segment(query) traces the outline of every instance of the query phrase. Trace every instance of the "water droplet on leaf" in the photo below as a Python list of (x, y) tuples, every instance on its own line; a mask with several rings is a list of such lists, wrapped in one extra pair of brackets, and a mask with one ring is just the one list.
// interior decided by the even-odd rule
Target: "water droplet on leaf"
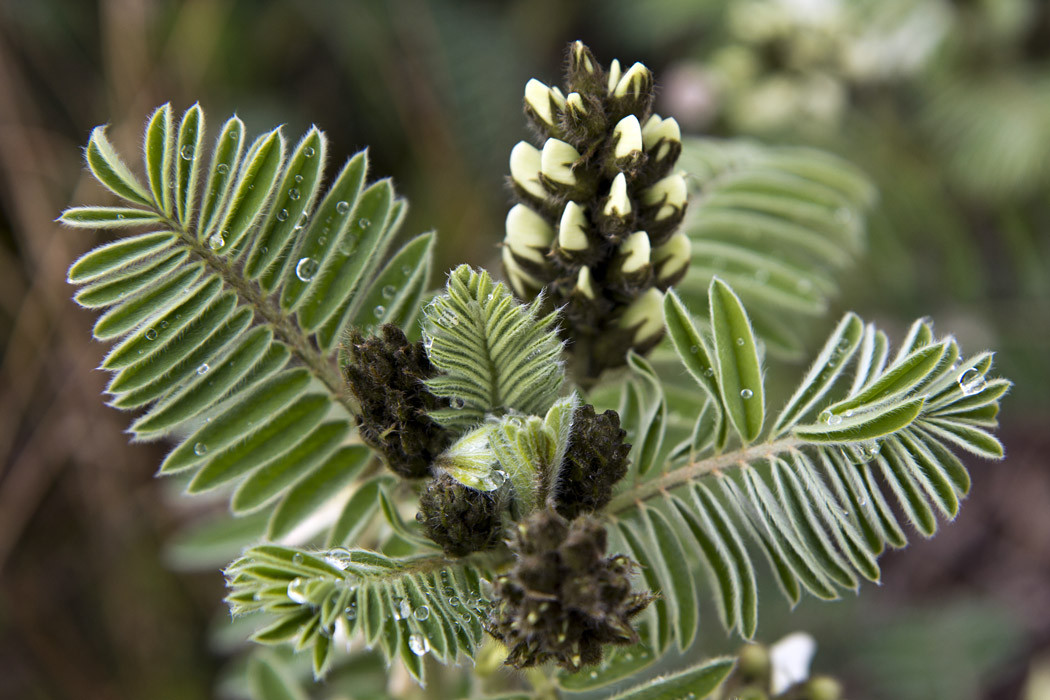
[(741, 397), (746, 400), (753, 397), (753, 391), (749, 389), (745, 388), (740, 391)]
[(203, 375), (207, 373), (210, 369), (209, 363), (203, 363), (197, 368), (196, 373), (199, 375)]
[(181, 148), (180, 153), (182, 159), (189, 161), (193, 159), (194, 155), (194, 148), (191, 144), (186, 144)]
[(427, 638), (419, 634), (411, 634), (408, 641), (410, 650), (417, 656), (423, 656), (430, 651), (430, 646)]
[(289, 582), (287, 589), (287, 597), (294, 602), (300, 604), (306, 603), (306, 597), (304, 591), (305, 581), (300, 577), (298, 577)]
[(194, 454), (198, 456), (203, 456), (208, 453), (208, 448), (206, 444), (202, 442), (198, 442), (194, 444), (193, 450)]
[(290, 188), (288, 191), (288, 198), (294, 201), (300, 199), (301, 195), (298, 189), (294, 188)]
[(217, 173), (221, 175), (226, 175), (229, 171), (229, 166), (225, 163), (219, 163), (216, 167)]
[(304, 149), (303, 153), (306, 158), (312, 158), (315, 154), (315, 148), (308, 146)]
[(289, 213), (286, 208), (282, 208), (277, 212), (276, 217), (277, 220), (282, 222), (287, 220)]
[(151, 328), (144, 333), (145, 337), (148, 341), (152, 341), (156, 339), (158, 335), (157, 331)]
[(308, 282), (312, 280), (318, 269), (318, 265), (316, 261), (308, 257), (304, 257), (299, 260), (296, 266), (295, 271), (297, 278), (304, 282)]
[(382, 318), (386, 312), (386, 307), (382, 305), (377, 305), (373, 310), (374, 316), (378, 319)]
[(958, 383), (964, 395), (971, 396), (981, 392), (985, 389), (987, 383), (984, 376), (980, 374), (977, 369), (971, 367), (963, 372), (958, 378)]
[(424, 605), (417, 608), (414, 612), (414, 617), (420, 621), (424, 621), (428, 619), (430, 614), (430, 611), (428, 607)]
[(339, 214), (347, 214), (350, 209), (348, 202), (344, 201), (339, 201), (336, 206), (336, 209)]
[(389, 300), (393, 298), (397, 291), (395, 285), (387, 285), (382, 288), (382, 295), (385, 299)]

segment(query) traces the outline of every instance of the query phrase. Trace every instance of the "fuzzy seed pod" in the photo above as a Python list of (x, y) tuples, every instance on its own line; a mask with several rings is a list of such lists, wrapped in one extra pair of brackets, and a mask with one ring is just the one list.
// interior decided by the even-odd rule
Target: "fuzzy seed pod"
[(420, 509), (416, 517), (427, 537), (442, 547), (447, 555), (457, 557), (497, 547), (503, 540), (500, 498), (494, 493), (477, 490), (460, 483), (447, 474), (442, 473), (428, 483), (420, 498)]
[(362, 440), (379, 453), (394, 472), (405, 478), (422, 478), (428, 475), (431, 462), (451, 441), (451, 433), (428, 417), (427, 412), (448, 404), (430, 393), (423, 382), (436, 374), (420, 342), (410, 343), (400, 328), (392, 324), (383, 324), (378, 335), (365, 337), (358, 329), (351, 330), (346, 348), (344, 375), (360, 407), (360, 414), (356, 418)]
[(511, 543), (518, 560), (512, 570), (495, 580), (496, 603), (486, 624), (487, 631), (509, 648), (507, 664), (519, 669), (552, 661), (570, 672), (600, 662), (605, 644), (630, 645), (640, 640), (629, 621), (646, 608), (654, 597), (650, 592), (632, 592), (630, 576), (634, 565), (626, 556), (605, 557), (607, 543), (605, 530), (597, 519), (583, 516), (570, 522), (553, 511), (540, 510), (519, 523)]
[(562, 308), (565, 321), (562, 331), (577, 359), (573, 364), (580, 380), (596, 378), (604, 369), (623, 365), (628, 351), (646, 352), (662, 332), (662, 321), (646, 324), (642, 335), (635, 334), (637, 312), (626, 325), (622, 317), (653, 288), (663, 291), (681, 278), (689, 267), (690, 248), (683, 237), (666, 249), (683, 219), (686, 203), (685, 179), (673, 169), (682, 149), (678, 122), (651, 113), (654, 89), (652, 73), (639, 62), (624, 70), (616, 60), (605, 70), (585, 45), (575, 41), (568, 49), (565, 91), (533, 79), (525, 86), (525, 114), (538, 137), (534, 145), (523, 141), (513, 148), (510, 161), (511, 183), (518, 204), (546, 222), (546, 228), (531, 224), (530, 230), (554, 231), (547, 246), (538, 246), (539, 235), (523, 236), (521, 215), (508, 217), (503, 259), (506, 273), (516, 294), (529, 301), (543, 290), (551, 308)]
[(597, 416), (592, 405), (586, 404), (577, 408), (574, 414), (569, 442), (559, 471), (555, 488), (555, 502), (558, 513), (571, 520), (584, 513), (597, 512), (611, 500), (613, 486), (626, 474), (631, 445), (624, 442), (626, 431), (620, 428), (619, 415), (610, 409)]

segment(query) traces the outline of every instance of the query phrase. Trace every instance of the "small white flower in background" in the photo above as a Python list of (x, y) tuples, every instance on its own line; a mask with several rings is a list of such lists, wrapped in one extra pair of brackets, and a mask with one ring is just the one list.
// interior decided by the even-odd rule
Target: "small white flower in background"
[(772, 645), (769, 651), (772, 670), (771, 675), (771, 691), (774, 696), (784, 692), (793, 685), (805, 681), (809, 676), (809, 669), (816, 650), (816, 643), (814, 638), (806, 632), (796, 632), (785, 637)]

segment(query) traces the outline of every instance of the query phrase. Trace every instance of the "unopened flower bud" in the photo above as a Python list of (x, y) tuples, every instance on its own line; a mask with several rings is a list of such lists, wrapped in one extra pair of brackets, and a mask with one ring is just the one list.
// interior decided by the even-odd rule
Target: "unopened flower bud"
[(663, 290), (678, 282), (687, 273), (691, 260), (691, 243), (687, 235), (683, 232), (677, 232), (667, 242), (654, 249), (652, 253), (652, 261), (656, 274), (656, 284)]
[(525, 92), (525, 110), (528, 117), (540, 128), (541, 132), (549, 134), (553, 133), (558, 122), (560, 107), (565, 105), (565, 101), (562, 97), (559, 104), (560, 91), (556, 92), (542, 82), (536, 79), (530, 79), (526, 85)]
[(607, 85), (608, 93), (612, 94), (620, 81), (622, 73), (620, 64), (618, 59), (613, 59), (610, 64), (608, 75)]
[(578, 92), (571, 92), (566, 98), (560, 129), (563, 134), (562, 138), (580, 149), (585, 150), (597, 140), (605, 138), (607, 125), (605, 113), (601, 100), (592, 95)]
[(508, 280), (515, 294), (522, 299), (530, 299), (536, 296), (545, 284), (525, 270), (514, 257), (508, 245), (502, 249), (501, 257)]
[(650, 261), (651, 247), (647, 232), (639, 231), (629, 235), (619, 248), (618, 253), (623, 258), (619, 268), (625, 273), (632, 274), (642, 270)]
[(627, 195), (627, 186), (625, 174), (621, 173), (615, 177), (611, 186), (609, 195), (602, 209), (602, 213), (609, 217), (615, 217), (623, 219), (630, 215), (632, 211), (632, 206), (630, 200)]
[(684, 216), (688, 195), (685, 179), (681, 172), (664, 178), (642, 192), (641, 198), (643, 206), (649, 219), (652, 223), (650, 229), (659, 244), (663, 243), (662, 238), (664, 234), (669, 233), (679, 224)]
[(650, 285), (652, 280), (652, 267), (650, 263), (651, 247), (649, 237), (645, 231), (636, 231), (628, 236), (619, 247), (608, 275), (607, 282), (617, 292), (629, 298), (634, 296), (642, 289)]
[(522, 196), (539, 202), (543, 202), (547, 194), (539, 179), (541, 160), (540, 151), (529, 143), (523, 141), (515, 145), (511, 152), (510, 159), (511, 178), (515, 187)]
[(567, 72), (567, 82), (570, 90), (581, 93), (596, 95), (604, 89), (604, 71), (587, 46), (579, 40), (570, 45)]
[(573, 166), (580, 158), (579, 152), (571, 145), (561, 140), (552, 138), (545, 142), (541, 155), (541, 162), (540, 173), (547, 182), (571, 188), (577, 184), (577, 178), (573, 171)]
[(636, 62), (619, 79), (610, 92), (610, 108), (616, 117), (628, 114), (640, 115), (643, 119), (647, 117), (654, 97), (653, 90), (653, 79), (652, 74), (644, 64)]
[(506, 234), (505, 243), (517, 257), (527, 259), (542, 265), (545, 261), (544, 252), (549, 246), (554, 236), (554, 231), (544, 218), (530, 208), (522, 204), (516, 204), (508, 213), (506, 221)]
[(677, 160), (682, 149), (680, 128), (676, 120), (672, 118), (663, 119), (654, 114), (646, 122), (642, 129), (642, 139), (647, 158), (645, 177), (647, 181), (651, 182), (666, 176)]
[(643, 348), (648, 348), (654, 346), (663, 333), (663, 301), (664, 293), (655, 288), (650, 288), (628, 306), (618, 324), (623, 328), (633, 330), (633, 346)]
[(587, 222), (586, 215), (582, 207), (575, 202), (569, 201), (565, 207), (558, 227), (558, 245), (561, 250), (569, 254), (586, 251), (590, 246), (587, 234)]
[(638, 119), (633, 115), (629, 115), (621, 120), (615, 128), (613, 137), (615, 142), (614, 157), (618, 159), (626, 158), (642, 152), (642, 132)]
[(588, 299), (592, 300), (596, 299), (591, 271), (589, 267), (585, 266), (580, 269), (577, 278), (576, 284), (574, 288), (574, 292), (578, 292)]

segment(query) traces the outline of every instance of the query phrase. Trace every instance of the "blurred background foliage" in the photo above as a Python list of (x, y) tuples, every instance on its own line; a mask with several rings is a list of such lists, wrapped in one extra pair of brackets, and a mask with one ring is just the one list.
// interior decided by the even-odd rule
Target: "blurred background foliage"
[[(770, 642), (786, 631), (805, 627), (821, 640), (818, 669), (843, 676), (852, 699), (1046, 699), (1050, 658), (1050, 442), (1050, 5), (1043, 0), (561, 0), (238, 1), (234, 0), (0, 0), (0, 564), (0, 698), (206, 698), (216, 689), (226, 660), (238, 647), (235, 634), (208, 634), (224, 614), (220, 573), (172, 572), (165, 544), (179, 527), (218, 505), (177, 498), (178, 486), (151, 479), (165, 446), (126, 444), (126, 417), (100, 405), (102, 347), (90, 342), (90, 314), (73, 306), (64, 272), (75, 257), (101, 240), (58, 228), (53, 220), (70, 201), (102, 201), (79, 161), (91, 126), (109, 122), (111, 139), (129, 156), (137, 152), (141, 125), (151, 107), (170, 100), (178, 111), (198, 100), (212, 116), (237, 112), (255, 132), (282, 122), (296, 135), (315, 122), (332, 137), (332, 153), (348, 155), (369, 145), (374, 176), (390, 176), (411, 205), (405, 233), (439, 230), (438, 270), (463, 262), (495, 268), (508, 196), (503, 184), (510, 147), (524, 135), (520, 93), (529, 76), (555, 82), (566, 41), (582, 38), (601, 59), (641, 60), (653, 68), (662, 87), (657, 110), (676, 117), (688, 132), (818, 146), (845, 156), (874, 177), (882, 195), (869, 227), (870, 255), (847, 279), (840, 304), (897, 330), (914, 315), (929, 315), (967, 347), (995, 347), (1001, 373), (1017, 382), (1002, 417), (1007, 462), (974, 469), (974, 491), (959, 520), (936, 538), (884, 558), (884, 585), (840, 604), (806, 603), (792, 615), (778, 602), (765, 607), (759, 636)], [(327, 684), (333, 698), (381, 695), (387, 680), (379, 674), (373, 689), (339, 690), (338, 677)], [(712, 631), (712, 647), (733, 645)]]

